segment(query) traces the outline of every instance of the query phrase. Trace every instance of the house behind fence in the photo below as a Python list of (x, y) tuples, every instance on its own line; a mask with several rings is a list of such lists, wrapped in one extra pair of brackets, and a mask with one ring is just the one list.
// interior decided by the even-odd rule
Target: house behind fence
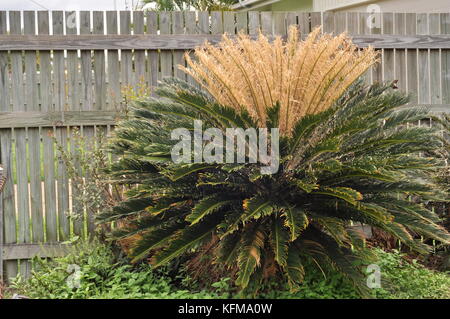
[[(379, 50), (381, 63), (371, 69), (364, 77), (368, 83), (398, 79), (398, 88), (412, 94), (412, 103), (430, 106), (435, 111), (448, 111), (450, 107), (450, 13), (417, 14), (381, 13), (376, 17), (356, 12), (321, 13), (289, 12), (152, 12), (107, 11), (83, 12), (42, 11), (8, 12), (0, 11), (0, 161), (8, 178), (0, 200), (0, 268), (8, 280), (19, 273), (25, 276), (30, 272), (29, 259), (35, 255), (53, 256), (64, 252), (60, 244), (75, 235), (85, 236), (94, 230), (93, 217), (74, 209), (73, 190), (63, 162), (58, 158), (55, 142), (71, 152), (76, 152), (72, 140), (77, 129), (86, 137), (91, 139), (100, 133), (110, 131), (122, 103), (121, 87), (143, 83), (153, 88), (161, 78), (173, 76), (193, 81), (177, 69), (177, 64), (185, 64), (183, 53), (207, 41), (218, 42), (223, 33), (234, 34), (241, 32), (257, 35), (261, 31), (266, 34), (286, 35), (289, 25), (298, 25), (303, 37), (320, 24), (325, 32), (349, 32), (360, 47), (372, 44)], [(80, 218), (69, 217), (78, 214)]]

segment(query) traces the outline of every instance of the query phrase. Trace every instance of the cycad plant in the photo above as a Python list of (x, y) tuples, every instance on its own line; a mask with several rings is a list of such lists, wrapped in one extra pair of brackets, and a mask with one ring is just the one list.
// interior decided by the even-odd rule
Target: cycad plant
[[(216, 62), (213, 68), (206, 59), (193, 62), (190, 73), (206, 88), (206, 92), (179, 80), (165, 80), (156, 91), (159, 97), (136, 101), (132, 116), (118, 124), (109, 148), (119, 157), (110, 170), (111, 179), (118, 184), (134, 185), (128, 193), (128, 199), (100, 218), (102, 222), (121, 221), (122, 226), (112, 234), (132, 246), (129, 252), (135, 262), (148, 257), (155, 266), (163, 265), (174, 259), (208, 245), (207, 254), (213, 257), (212, 262), (229, 268), (238, 286), (244, 289), (256, 288), (263, 279), (275, 276), (283, 277), (294, 291), (302, 282), (306, 262), (322, 269), (331, 266), (346, 275), (363, 294), (367, 286), (361, 263), (369, 256), (363, 235), (349, 225), (353, 222), (364, 223), (388, 232), (413, 249), (425, 253), (430, 249), (415, 237), (420, 235), (449, 244), (450, 236), (439, 224), (439, 218), (422, 204), (426, 201), (443, 199), (448, 195), (434, 182), (433, 175), (442, 162), (434, 152), (441, 144), (440, 134), (434, 129), (407, 124), (429, 116), (424, 109), (405, 107), (407, 97), (391, 89), (391, 85), (376, 85), (368, 87), (355, 79), (376, 60), (372, 48), (357, 53), (346, 35), (334, 38), (313, 33), (310, 39), (297, 42), (294, 30), (290, 40), (285, 44), (279, 39), (270, 44), (264, 37), (252, 42), (243, 36), (236, 42), (225, 41), (224, 46), (236, 46), (229, 55), (215, 54), (210, 46), (196, 50), (196, 55), (211, 54)], [(194, 129), (193, 120), (203, 120), (203, 126), (224, 131), (228, 128), (280, 127), (280, 168), (275, 174), (261, 174), (261, 163), (226, 163), (222, 161), (185, 164), (172, 162), (171, 150), (178, 141), (170, 139), (172, 130), (178, 128)], [(255, 70), (246, 74), (255, 77), (241, 84), (242, 93), (235, 87), (228, 92), (214, 83), (232, 77), (233, 67), (215, 67), (236, 64), (236, 68), (250, 62), (251, 46), (259, 44), (286, 57), (299, 56), (288, 68), (289, 58), (274, 59), (267, 69), (273, 79), (265, 85), (264, 75)], [(304, 73), (274, 78), (276, 73), (304, 69), (315, 79), (304, 79)], [(342, 59), (346, 62), (341, 69), (351, 68), (339, 76), (334, 66)], [(293, 82), (299, 82), (299, 88), (285, 93), (285, 86), (294, 87)], [(252, 101), (250, 85), (260, 90)], [(242, 95), (232, 104), (230, 96), (238, 93)], [(337, 52), (324, 55), (330, 44)], [(214, 82), (207, 82), (211, 73), (215, 73)], [(192, 150), (188, 157), (195, 157)]]

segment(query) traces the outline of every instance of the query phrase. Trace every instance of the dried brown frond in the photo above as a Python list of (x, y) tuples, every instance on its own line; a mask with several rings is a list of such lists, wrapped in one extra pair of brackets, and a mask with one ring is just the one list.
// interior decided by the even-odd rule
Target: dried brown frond
[(295, 124), (299, 119), (307, 114), (314, 114), (328, 109), (356, 79), (377, 61), (377, 54), (373, 48), (359, 50), (345, 33), (335, 36), (321, 33), (320, 27), (313, 30), (305, 40), (300, 40), (297, 27), (290, 27), (288, 39), (284, 42), (279, 36), (272, 42), (261, 33), (257, 41), (242, 33), (235, 39), (231, 39), (226, 34), (216, 47), (208, 43), (194, 51), (195, 61), (186, 53), (188, 67), (178, 66), (185, 72), (191, 76), (222, 104), (238, 110), (245, 109), (256, 119), (261, 127), (266, 127), (267, 109), (280, 102), (280, 130), (282, 135), (290, 135)]
[(217, 256), (219, 249), (220, 251), (219, 238), (215, 235), (213, 235), (211, 241), (205, 244), (196, 252), (193, 255), (186, 263), (186, 267), (190, 276), (204, 286), (209, 288), (212, 283), (217, 282), (226, 277), (234, 279), (236, 278), (237, 267), (225, 267), (223, 264), (215, 262), (214, 256)]
[(6, 284), (1, 281), (0, 282), (0, 299), (1, 299), (5, 298), (6, 292), (7, 289)]
[[(129, 254), (137, 242), (143, 238), (142, 233), (138, 233), (124, 238), (117, 240), (117, 243), (121, 249), (123, 251)], [(131, 219), (117, 222), (117, 229), (126, 229), (130, 230), (134, 228), (133, 224), (132, 223), (133, 219), (129, 218)]]

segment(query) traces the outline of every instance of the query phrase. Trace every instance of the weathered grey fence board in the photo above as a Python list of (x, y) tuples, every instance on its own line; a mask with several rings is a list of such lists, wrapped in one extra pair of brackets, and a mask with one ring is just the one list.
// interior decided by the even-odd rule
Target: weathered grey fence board
[[(184, 14), (185, 14), (185, 28), (186, 34), (195, 34), (197, 31), (197, 24), (196, 19), (195, 12), (186, 11)], [(187, 75), (186, 78), (189, 83), (195, 85), (196, 83), (194, 79), (189, 75)], [(191, 51), (188, 55), (193, 59), (193, 55)], [(186, 62), (183, 63), (186, 64)]]
[[(131, 46), (127, 48), (121, 48), (121, 62), (120, 64), (121, 68), (120, 72), (121, 80), (122, 85), (132, 84), (132, 50), (131, 52), (132, 47)], [(120, 11), (120, 34), (128, 36), (131, 32), (131, 16), (129, 11)]]
[[(27, 143), (25, 128), (19, 128), (13, 131), (14, 140), (13, 149), (15, 152), (16, 176), (17, 192), (23, 195), (17, 197), (17, 239), (18, 243), (26, 243), (30, 241), (29, 199), (27, 167), (27, 159), (26, 155)], [(23, 58), (22, 52), (15, 51), (11, 53), (11, 74), (13, 87), (23, 88), (24, 79)], [(10, 34), (21, 34), (21, 17), (19, 11), (9, 11)], [(13, 90), (12, 99), (13, 109), (20, 111), (25, 111), (25, 98), (22, 90)], [(20, 274), (25, 277), (31, 269), (28, 261), (20, 261)], [(25, 154), (20, 156), (17, 154)]]
[[(67, 170), (64, 163), (60, 158), (56, 162), (56, 185), (58, 221), (58, 239), (64, 241), (68, 239), (70, 235), (70, 223), (68, 215), (69, 209), (69, 200), (68, 183)], [(53, 73), (55, 76), (54, 84), (56, 93), (54, 97), (55, 110), (60, 111), (64, 111), (66, 107), (67, 96), (66, 91), (67, 82), (66, 78), (65, 57), (63, 51), (54, 51), (53, 56), (54, 66)], [(53, 35), (60, 35), (64, 34), (64, 13), (61, 11), (52, 11)], [(61, 148), (67, 150), (67, 127), (59, 127), (54, 129), (54, 137)]]
[[(406, 66), (406, 54), (405, 50), (401, 50), (396, 47), (394, 51), (395, 59), (395, 69), (394, 78), (398, 80), (398, 86), (401, 90), (406, 91), (407, 87), (406, 85), (407, 81)], [(405, 24), (406, 24), (405, 19), (405, 14), (401, 13), (394, 13), (394, 34), (403, 35), (406, 33)]]
[[(418, 69), (417, 71), (418, 75), (417, 80), (418, 86), (417, 90), (418, 102), (421, 103), (430, 103), (430, 82), (429, 61), (429, 57), (430, 49), (421, 49), (417, 51), (417, 65)], [(429, 23), (427, 14), (417, 14), (417, 34), (429, 34)]]
[[(441, 65), (442, 93), (443, 103), (450, 103), (450, 50), (441, 50), (441, 56), (442, 60)], [(439, 15), (441, 20), (440, 23), (440, 30), (442, 34), (450, 35), (450, 13), (443, 13)]]
[[(418, 53), (416, 49), (406, 49), (406, 73), (407, 79), (406, 86), (407, 84), (406, 92), (410, 93), (411, 99), (414, 103), (418, 101), (418, 66), (417, 61), (418, 57)], [(405, 15), (406, 27), (406, 35), (415, 35), (417, 31), (417, 22), (415, 13), (408, 13)]]
[[(2, 220), (3, 224), (2, 235), (2, 245), (17, 242), (17, 236), (15, 210), (14, 185), (12, 177), (13, 166), (12, 151), (11, 147), (12, 141), (12, 132), (9, 128), (5, 130), (0, 130), (0, 159), (3, 166), (3, 173), (7, 178), (1, 195), (2, 199)], [(10, 71), (9, 61), (9, 57), (7, 53), (0, 52), (0, 69), (1, 73), (0, 98), (0, 111), (11, 111), (10, 89), (10, 79), (9, 75)], [(6, 280), (17, 275), (18, 267), (17, 269), (18, 261), (16, 260), (2, 262), (4, 267), (0, 271)], [(0, 34), (7, 34), (6, 12), (0, 12)], [(2, 253), (2, 260), (4, 258)]]
[[(222, 34), (197, 35), (171, 34), (163, 34), (159, 35), (153, 35), (149, 34), (141, 35), (74, 35), (58, 36), (54, 35), (50, 36), (37, 35), (33, 36), (20, 36), (8, 35), (0, 36), (0, 51), (45, 50), (105, 50), (103, 49), (115, 50), (119, 49), (126, 50), (190, 50), (202, 45), (207, 41), (213, 44), (216, 44), (221, 41)], [(365, 47), (372, 46), (379, 49), (450, 49), (450, 36), (446, 35), (382, 35), (378, 34), (364, 35), (350, 34), (355, 44), (361, 47)], [(266, 26), (270, 29), (263, 28), (263, 33), (269, 34), (271, 28), (272, 16), (265, 14), (262, 18), (263, 23), (267, 22)], [(162, 18), (164, 23), (170, 19), (170, 15), (163, 14)], [(332, 25), (329, 26), (331, 31), (334, 27), (334, 20), (331, 21)]]
[[(92, 63), (91, 50), (81, 50), (80, 54), (81, 64), (80, 68), (81, 78), (81, 109), (86, 110), (91, 110), (93, 102), (92, 99), (93, 94), (92, 77)], [(86, 33), (90, 35), (90, 12), (84, 11), (79, 12), (80, 18), (80, 34), (82, 35)]]
[[(107, 89), (106, 84), (105, 61), (105, 51), (102, 49), (98, 50), (94, 50), (94, 85), (93, 87), (95, 91), (95, 102), (94, 106), (96, 110), (99, 110), (106, 107), (106, 95)], [(93, 11), (93, 33), (99, 35), (103, 35), (105, 27), (103, 13), (102, 11)]]
[[(172, 69), (172, 52), (163, 51), (165, 52), (160, 52), (160, 69), (161, 73), (159, 78), (162, 79), (173, 76)], [(161, 36), (165, 37), (170, 36), (171, 30), (171, 16), (170, 12), (161, 12), (159, 16), (159, 27)], [(176, 45), (169, 49), (174, 49), (178, 46)], [(159, 49), (158, 47), (153, 49)]]
[[(78, 110), (80, 105), (79, 94), (79, 80), (79, 67), (78, 52), (75, 50), (67, 50), (67, 57), (66, 61), (67, 65), (67, 103), (72, 110)], [(76, 34), (77, 30), (76, 26), (77, 20), (76, 11), (65, 12), (65, 19), (71, 23), (66, 23), (66, 34)]]
[[(149, 76), (146, 76), (146, 60), (145, 58), (146, 50), (134, 50), (135, 79), (133, 83), (140, 83), (144, 85), (146, 84), (146, 80)], [(134, 35), (144, 35), (144, 12), (139, 11), (133, 13), (133, 19)]]
[(63, 244), (57, 243), (46, 243), (44, 244), (7, 244), (2, 247), (0, 251), (3, 255), (4, 260), (30, 259), (34, 257), (40, 257), (45, 258), (63, 256), (67, 252), (68, 246)]
[(1, 249), (4, 245), (4, 236), (3, 231), (4, 227), (3, 216), (3, 199), (1, 195), (0, 197), (0, 282), (4, 282), (4, 270), (3, 272), (4, 266), (4, 258), (2, 249)]
[[(56, 196), (54, 159), (53, 128), (41, 128), (42, 152), (44, 192), (45, 231), (45, 240), (50, 241), (57, 241), (58, 237), (57, 222)], [(41, 61), (40, 70), (40, 81), (41, 111), (45, 112), (54, 111), (53, 97), (56, 93), (55, 89), (53, 84), (55, 77), (52, 71), (52, 58), (50, 52), (39, 52)], [(48, 12), (41, 12), (38, 12), (38, 30), (39, 34), (49, 34), (50, 28), (50, 17)]]
[[(108, 103), (110, 108), (119, 107), (121, 100), (120, 83), (120, 79), (117, 75), (120, 73), (119, 64), (119, 55), (117, 50), (108, 50), (107, 55), (108, 60), (107, 65), (108, 90), (107, 95)], [(112, 35), (117, 34), (118, 30), (117, 17), (117, 12), (107, 12), (106, 18), (106, 22), (107, 34)]]
[[(158, 70), (159, 66), (158, 59), (159, 59), (158, 54), (155, 50), (148, 50), (148, 68), (150, 73), (149, 86), (153, 88), (157, 86), (158, 80)], [(158, 16), (156, 12), (148, 12), (146, 15), (147, 21), (147, 25), (146, 23), (147, 29), (147, 35), (156, 35), (158, 28)]]
[[(389, 79), (394, 79), (395, 64), (394, 60), (395, 58), (394, 49), (383, 49), (382, 53), (383, 57), (383, 81), (387, 81)], [(388, 35), (393, 33), (394, 23), (394, 17), (393, 13), (383, 13), (382, 18), (382, 31), (384, 35)]]
[[(40, 160), (29, 160), (29, 167), (30, 201), (30, 207), (32, 230), (32, 242), (44, 242), (43, 210), (42, 203), (42, 189), (40, 165)], [(26, 111), (39, 111), (38, 89), (37, 57), (36, 52), (28, 51), (25, 54), (25, 67), (26, 89)], [(30, 158), (40, 159), (41, 155), (40, 149), (41, 145), (40, 132), (39, 128), (28, 128), (27, 133), (29, 154)], [(24, 14), (24, 34), (36, 34), (36, 18), (35, 11), (26, 11)]]
[[(430, 50), (430, 61), (429, 65), (430, 79), (430, 103), (437, 104), (442, 103), (441, 76), (441, 72), (437, 71), (441, 69), (441, 61), (440, 63), (441, 50)], [(440, 33), (440, 16), (437, 12), (429, 15), (429, 31), (432, 35)]]
[[(178, 68), (178, 65), (183, 65), (184, 67), (185, 63), (184, 58), (183, 59), (184, 51), (182, 50), (174, 50), (173, 54), (173, 58), (174, 76), (181, 79), (186, 80), (186, 76), (185, 73)], [(184, 32), (184, 16), (182, 12), (173, 12), (172, 15), (172, 32), (174, 35), (183, 34)]]
[[(12, 137), (11, 130), (0, 130), (0, 139), (1, 143), (0, 147), (1, 157), (1, 162), (4, 168), (4, 173), (7, 177), (6, 183), (2, 192), (3, 204), (4, 237), (4, 244), (14, 243), (17, 241), (17, 237), (15, 209), (15, 200), (12, 164), (12, 150), (11, 146), (12, 142)], [(14, 277), (17, 275), (17, 261), (9, 261), (4, 264), (6, 279)]]

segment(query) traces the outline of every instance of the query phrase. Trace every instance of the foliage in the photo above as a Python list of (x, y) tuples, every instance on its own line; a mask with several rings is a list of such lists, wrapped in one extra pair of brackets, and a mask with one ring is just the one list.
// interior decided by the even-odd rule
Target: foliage
[(243, 106), (260, 127), (266, 127), (269, 123), (268, 112), (271, 106), (279, 102), (279, 127), (282, 135), (291, 135), (297, 121), (308, 114), (317, 114), (331, 107), (347, 88), (376, 61), (376, 54), (372, 47), (359, 51), (345, 33), (335, 37), (329, 34), (322, 34), (320, 26), (312, 31), (304, 41), (300, 41), (297, 27), (290, 27), (288, 40), (284, 43), (279, 36), (272, 42), (261, 33), (258, 40), (253, 40), (247, 35), (241, 33), (236, 41), (225, 36), (218, 46), (207, 44), (195, 50), (195, 61), (186, 53), (188, 68), (179, 67), (195, 79), (221, 104), (231, 107), (238, 112)]
[(444, 159), (446, 159), (445, 167), (442, 168), (437, 177), (439, 183), (441, 183), (446, 190), (450, 192), (450, 165), (449, 161), (450, 157), (450, 115), (444, 114), (439, 117), (436, 116), (432, 119), (438, 122), (436, 124), (441, 126), (443, 135), (442, 142), (442, 146), (439, 151)]
[(311, 264), (306, 264), (305, 267), (306, 270), (304, 280), (297, 290), (295, 292), (291, 291), (289, 286), (285, 283), (274, 280), (269, 281), (262, 286), (259, 293), (255, 297), (259, 299), (359, 299), (360, 297), (357, 291), (348, 279), (344, 277), (341, 273), (330, 270), (330, 269), (321, 271)]
[[(107, 168), (110, 157), (103, 147), (105, 139), (105, 132), (98, 127), (96, 138), (83, 136), (78, 129), (73, 129), (70, 150), (66, 149), (56, 141), (59, 159), (64, 162), (68, 178), (71, 180), (73, 209), (71, 216), (75, 222), (81, 222), (84, 216), (94, 216), (101, 212), (109, 209), (115, 205), (123, 199), (122, 195), (123, 189), (112, 185), (108, 182), (108, 178), (104, 173), (105, 168)], [(86, 225), (81, 226), (86, 228)]]
[(238, 2), (238, 0), (143, 0), (145, 4), (149, 3), (154, 4), (154, 10), (159, 11), (175, 11), (190, 10), (190, 9), (202, 11), (214, 11), (227, 10), (231, 8), (231, 5)]
[(3, 299), (5, 297), (6, 293), (6, 286), (1, 280), (0, 283), (0, 299)]
[(142, 76), (139, 80), (134, 86), (130, 84), (121, 86), (121, 91), (122, 101), (121, 106), (119, 109), (123, 115), (122, 117), (126, 117), (128, 113), (128, 110), (133, 101), (139, 98), (149, 98), (152, 93), (151, 87), (148, 86), (144, 77)]
[(376, 253), (379, 261), (376, 263), (380, 266), (382, 278), (384, 282), (381, 289), (375, 289), (374, 293), (377, 298), (396, 299), (450, 299), (450, 273), (438, 272), (426, 268), (420, 264), (415, 260), (410, 261), (406, 259), (406, 255), (396, 251), (389, 253), (377, 248)]
[[(443, 136), (441, 149), (439, 151), (441, 155), (445, 160), (445, 166), (440, 169), (437, 176), (437, 182), (448, 192), (450, 192), (450, 119), (450, 115), (445, 114), (433, 118), (434, 124), (441, 127)], [(443, 220), (443, 226), (450, 232), (450, 210), (449, 199), (445, 202), (430, 202), (429, 204)], [(436, 248), (437, 251), (431, 259), (435, 256), (437, 260), (440, 260), (438, 268), (443, 269), (450, 270), (450, 251), (448, 246), (442, 245), (438, 245)]]
[[(9, 299), (13, 292), (33, 298), (49, 298), (60, 299), (69, 298), (114, 299), (131, 298), (135, 299), (146, 298), (233, 298), (241, 296), (235, 294), (235, 288), (229, 277), (225, 278), (202, 290), (196, 289), (197, 283), (191, 280), (182, 267), (170, 278), (167, 269), (156, 270), (145, 264), (133, 267), (117, 256), (111, 246), (94, 241), (77, 243), (66, 257), (56, 258), (52, 261), (35, 258), (34, 263), (35, 268), (30, 279), (25, 281), (17, 278), (4, 296)], [(448, 274), (431, 271), (420, 265), (415, 261), (411, 262), (398, 252), (386, 252), (376, 248), (377, 263), (382, 268), (383, 288), (370, 291), (375, 297), (391, 299), (400, 298), (449, 298), (450, 277)], [(286, 283), (277, 279), (265, 283), (255, 297), (263, 299), (352, 299), (360, 297), (349, 280), (339, 273), (329, 269), (319, 270), (312, 264), (305, 263), (306, 268), (304, 282), (295, 293), (290, 292)], [(67, 271), (74, 262), (81, 268), (80, 287), (71, 289), (67, 285), (67, 280), (71, 273)], [(182, 278), (179, 284), (175, 283)]]
[[(344, 78), (335, 88), (341, 96), (316, 99), (309, 91), (319, 90), (319, 96), (326, 97), (338, 73), (330, 79), (326, 76), (338, 62), (334, 57), (338, 56), (358, 70), (345, 72), (352, 80), (371, 64), (374, 53), (370, 50), (360, 54), (348, 52), (353, 46), (346, 37), (318, 37), (317, 29), (308, 41), (297, 45), (291, 32), (291, 40), (284, 46), (277, 39), (272, 47), (281, 55), (291, 51), (309, 57), (305, 62), (308, 72), (301, 77), (300, 89), (306, 94), (285, 95), (301, 104), (295, 112), (280, 96), (269, 102), (254, 100), (239, 108), (219, 99), (210, 89), (211, 96), (180, 80), (166, 80), (156, 91), (160, 98), (139, 99), (130, 118), (119, 123), (109, 147), (118, 159), (110, 168), (111, 179), (118, 185), (138, 185), (127, 193), (127, 200), (100, 216), (100, 222), (121, 221), (123, 226), (112, 234), (117, 240), (127, 241), (133, 261), (149, 258), (154, 267), (161, 266), (189, 252), (210, 245), (211, 264), (229, 268), (230, 276), (245, 294), (255, 292), (264, 280), (281, 276), (287, 281), (293, 291), (299, 290), (305, 277), (305, 264), (312, 264), (321, 269), (333, 268), (343, 273), (364, 297), (369, 295), (360, 264), (372, 258), (365, 248), (364, 235), (346, 226), (352, 221), (366, 224), (384, 231), (420, 253), (427, 253), (431, 248), (414, 236), (419, 235), (450, 244), (450, 234), (439, 225), (440, 220), (436, 214), (424, 206), (424, 202), (443, 200), (449, 195), (432, 178), (444, 161), (436, 151), (442, 143), (438, 129), (406, 125), (430, 116), (425, 109), (414, 107), (402, 108), (409, 98), (391, 89), (391, 84), (366, 87), (359, 80), (346, 90), (350, 83)], [(217, 128), (223, 132), (228, 128), (279, 127), (284, 120), (284, 132), (280, 139), (280, 168), (276, 174), (268, 175), (261, 173), (262, 159), (257, 163), (250, 163), (248, 155), (244, 164), (223, 163), (223, 157), (211, 163), (176, 164), (172, 161), (171, 151), (176, 142), (170, 138), (173, 128), (194, 129), (193, 119), (202, 119), (205, 128)], [(247, 44), (267, 48), (263, 37), (253, 43), (242, 37), (234, 49), (227, 39), (222, 47), (235, 61), (228, 64), (240, 65), (249, 59), (249, 54), (236, 52)], [(297, 63), (288, 68), (290, 59), (280, 59), (281, 70), (296, 68), (305, 58), (296, 58)], [(324, 104), (320, 112), (310, 112), (308, 105)], [(291, 80), (280, 77), (271, 85), (289, 84)], [(276, 92), (273, 86), (260, 85), (267, 97), (269, 91)], [(208, 73), (218, 69), (211, 64), (204, 64)], [(251, 78), (262, 83), (263, 74), (254, 74)], [(213, 58), (216, 51), (208, 46), (206, 50)], [(344, 50), (328, 52), (330, 46)], [(239, 87), (245, 92), (253, 85)], [(305, 96), (309, 96), (305, 109), (303, 104)], [(192, 149), (187, 158), (195, 158)]]
[[(450, 115), (446, 114), (441, 117), (434, 118), (441, 126), (443, 135), (441, 153), (442, 157), (446, 159), (445, 167), (443, 168), (438, 176), (438, 180), (444, 187), (449, 193), (450, 189), (450, 162), (449, 164), (450, 156)], [(449, 224), (450, 227), (450, 221)], [(448, 215), (447, 218), (448, 220)]]
[[(428, 269), (417, 262), (417, 260), (410, 260), (407, 255), (396, 250), (389, 252), (376, 248), (373, 251), (376, 257), (374, 262), (380, 267), (381, 271), (382, 287), (373, 289), (369, 292), (376, 298), (381, 299), (450, 299), (450, 278), (449, 273), (439, 272)], [(304, 282), (298, 291), (294, 293), (289, 292), (287, 288), (282, 285), (278, 282), (271, 281), (263, 287), (261, 293), (256, 297), (261, 298), (290, 299), (351, 299), (359, 297), (355, 290), (345, 277), (338, 273), (325, 270), (325, 274), (312, 268), (306, 272)], [(306, 268), (310, 268), (313, 265), (307, 265)]]
[[(168, 277), (162, 271), (154, 272), (148, 264), (135, 267), (130, 266), (126, 261), (115, 256), (111, 247), (96, 241), (89, 242), (81, 242), (72, 247), (69, 253), (64, 257), (60, 257), (50, 260), (35, 258), (32, 263), (34, 268), (31, 278), (27, 280), (23, 280), (19, 277), (15, 279), (12, 285), (14, 292), (33, 298), (58, 299), (114, 299), (131, 298), (135, 299), (144, 298), (168, 298), (172, 299), (181, 298), (221, 298), (220, 294), (205, 291), (197, 292), (184, 289), (178, 289), (171, 284), (172, 279)], [(80, 286), (72, 288), (68, 284), (68, 280), (75, 275), (73, 265), (79, 266), (79, 274)]]

